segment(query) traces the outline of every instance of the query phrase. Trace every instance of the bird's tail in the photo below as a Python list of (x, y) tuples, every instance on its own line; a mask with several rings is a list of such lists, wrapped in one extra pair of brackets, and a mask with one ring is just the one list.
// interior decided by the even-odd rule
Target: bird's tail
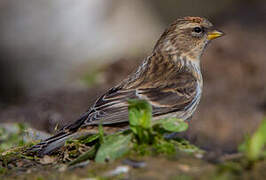
[(27, 153), (31, 154), (35, 154), (40, 157), (45, 155), (50, 154), (65, 144), (66, 141), (70, 139), (76, 139), (83, 136), (90, 134), (89, 132), (83, 131), (81, 132), (77, 131), (79, 128), (87, 118), (88, 116), (87, 114), (83, 114), (78, 120), (71, 124), (65, 127), (56, 134), (53, 136), (49, 138), (42, 141), (36, 145), (33, 146), (27, 150)]

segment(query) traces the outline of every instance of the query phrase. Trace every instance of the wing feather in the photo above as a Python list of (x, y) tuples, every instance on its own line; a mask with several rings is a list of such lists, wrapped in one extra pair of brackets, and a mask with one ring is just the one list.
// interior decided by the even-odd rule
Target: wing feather
[(141, 88), (146, 86), (144, 85), (137, 89), (132, 89), (114, 88), (110, 90), (96, 101), (89, 114), (88, 117), (82, 126), (102, 124), (107, 125), (128, 122), (128, 99), (144, 99), (150, 102), (153, 107), (153, 115), (157, 116), (161, 114), (164, 114), (181, 110), (189, 106), (195, 97), (197, 88), (197, 82), (194, 76), (189, 73), (184, 73), (183, 73), (170, 81), (165, 81), (165, 84), (148, 88)]

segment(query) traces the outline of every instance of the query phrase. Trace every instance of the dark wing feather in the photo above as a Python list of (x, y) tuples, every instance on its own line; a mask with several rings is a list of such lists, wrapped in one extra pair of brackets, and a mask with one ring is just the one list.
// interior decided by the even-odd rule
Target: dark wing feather
[(121, 123), (129, 121), (128, 120), (128, 105), (127, 100), (129, 99), (133, 99), (137, 98), (136, 95), (135, 90), (124, 90), (120, 88), (113, 88), (106, 93), (97, 100), (93, 107), (91, 107), (90, 113), (87, 118), (82, 127), (89, 125), (103, 124), (104, 125)]
[(107, 125), (121, 123), (128, 121), (128, 99), (144, 99), (150, 102), (153, 107), (153, 115), (159, 115), (177, 111), (182, 110), (189, 106), (195, 97), (197, 88), (197, 82), (195, 78), (189, 73), (182, 73), (170, 81), (164, 81), (164, 84), (148, 88), (141, 88), (146, 86), (142, 84), (139, 89), (132, 89), (114, 88), (110, 90), (105, 94), (98, 99), (88, 114), (86, 119), (81, 127), (92, 125), (100, 124)]
[(153, 108), (153, 116), (157, 116), (186, 109), (193, 101), (197, 93), (197, 81), (195, 77), (188, 73), (183, 73), (176, 77), (176, 79), (172, 79), (171, 81), (165, 81), (164, 84), (159, 85), (161, 86), (151, 88), (139, 89), (138, 92), (139, 96), (149, 101)]

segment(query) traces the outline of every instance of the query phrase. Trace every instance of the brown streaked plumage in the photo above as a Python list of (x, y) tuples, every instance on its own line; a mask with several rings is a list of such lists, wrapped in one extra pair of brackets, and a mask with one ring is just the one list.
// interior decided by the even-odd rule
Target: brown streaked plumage
[(118, 85), (111, 89), (99, 98), (90, 109), (86, 112), (75, 122), (65, 127), (55, 135), (37, 145), (32, 147), (29, 151), (33, 152), (37, 151), (39, 155), (49, 154), (59, 147), (63, 145), (66, 140), (70, 138), (76, 138), (82, 135), (92, 133), (99, 123), (103, 124), (104, 128), (108, 128), (114, 130), (122, 129), (128, 126), (128, 99), (146, 99), (152, 106), (153, 120), (165, 117), (175, 117), (187, 120), (191, 118), (200, 100), (202, 89), (202, 77), (200, 69), (200, 58), (205, 48), (209, 41), (222, 35), (222, 33), (214, 29), (212, 24), (206, 19), (198, 17), (185, 17), (176, 20), (168, 27), (157, 42), (150, 56), (147, 57), (139, 67), (136, 72), (132, 74)]

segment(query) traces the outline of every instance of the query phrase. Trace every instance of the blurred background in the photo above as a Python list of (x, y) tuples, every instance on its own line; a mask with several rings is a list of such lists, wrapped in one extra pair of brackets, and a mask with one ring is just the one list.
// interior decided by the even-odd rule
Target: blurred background
[(54, 133), (54, 128), (58, 123), (60, 127), (67, 123), (73, 121), (93, 103), (96, 98), (135, 70), (137, 66), (151, 51), (155, 43), (169, 23), (181, 16), (202, 16), (207, 18), (228, 35), (211, 43), (202, 58), (202, 68), (204, 80), (204, 91), (200, 107), (190, 123), (186, 136), (192, 142), (208, 150), (227, 152), (234, 152), (237, 146), (243, 139), (245, 134), (252, 132), (259, 124), (266, 112), (266, 3), (262, 0), (227, 0), (223, 1), (201, 0), (176, 1), (172, 0), (157, 1), (151, 0), (142, 1), (138, 0), (32, 0), (0, 0), (0, 123), (9, 122), (27, 122), (33, 127), (50, 133)]

